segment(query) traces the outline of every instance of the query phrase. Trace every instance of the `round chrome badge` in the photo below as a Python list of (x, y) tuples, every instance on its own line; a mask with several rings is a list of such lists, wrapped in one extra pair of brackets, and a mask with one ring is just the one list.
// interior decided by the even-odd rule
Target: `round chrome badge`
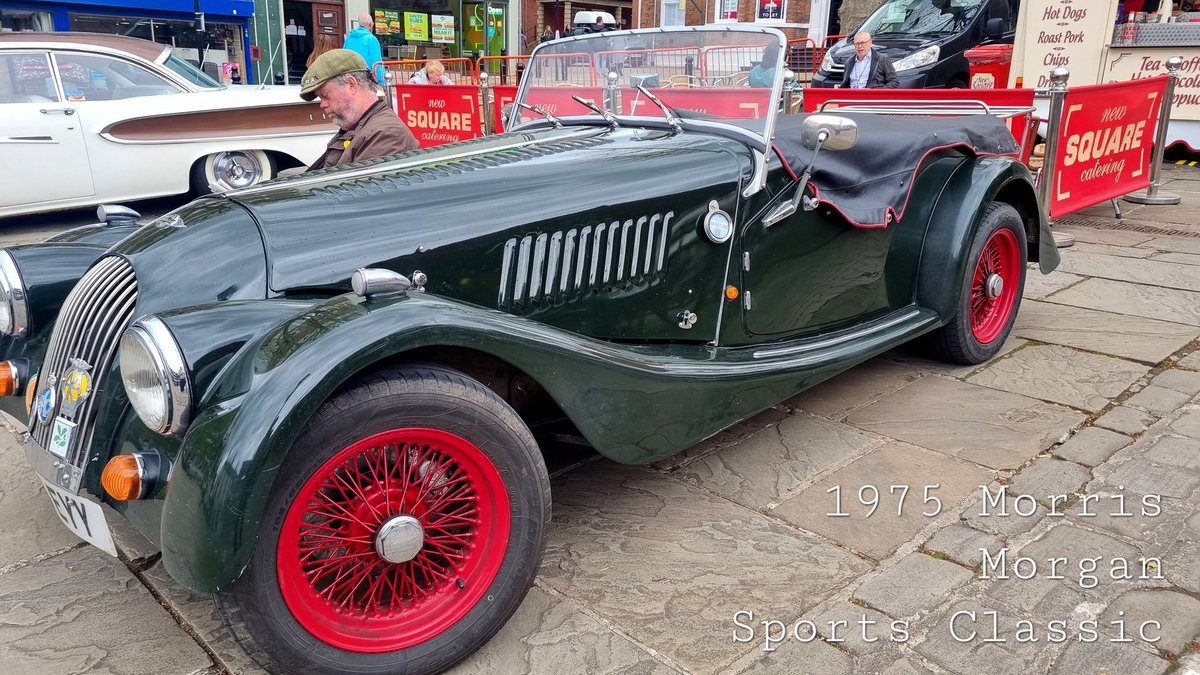
[(723, 243), (729, 240), (733, 233), (733, 224), (729, 215), (725, 211), (721, 210), (717, 201), (714, 200), (709, 203), (709, 212), (706, 216), (704, 222), (704, 230), (709, 239), (715, 243)]
[(55, 386), (49, 385), (38, 395), (35, 401), (35, 411), (38, 421), (42, 424), (46, 424), (49, 420), (54, 411), (55, 401)]

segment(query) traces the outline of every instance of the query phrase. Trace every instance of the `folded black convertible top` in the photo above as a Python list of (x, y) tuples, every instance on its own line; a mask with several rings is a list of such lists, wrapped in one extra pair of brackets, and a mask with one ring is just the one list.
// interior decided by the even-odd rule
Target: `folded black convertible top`
[[(833, 151), (824, 148), (819, 154), (811, 182), (816, 188), (818, 198), (844, 214), (849, 221), (860, 227), (883, 227), (902, 218), (916, 173), (925, 157), (935, 150), (953, 148), (970, 155), (1016, 155), (1018, 147), (1011, 133), (1000, 118), (989, 115), (934, 118), (922, 116), (891, 116), (868, 113), (834, 113), (854, 120), (859, 126), (858, 142), (852, 149)], [(777, 119), (775, 151), (796, 177), (807, 167), (812, 153), (801, 143), (801, 128), (806, 115), (779, 115)]]

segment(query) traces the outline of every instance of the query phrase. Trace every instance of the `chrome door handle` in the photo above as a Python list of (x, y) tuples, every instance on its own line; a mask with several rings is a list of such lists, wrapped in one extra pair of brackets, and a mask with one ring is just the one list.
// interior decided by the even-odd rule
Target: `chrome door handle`
[(75, 115), (75, 109), (71, 108), (62, 108), (60, 109), (40, 109), (39, 112), (43, 114), (61, 113), (67, 116)]

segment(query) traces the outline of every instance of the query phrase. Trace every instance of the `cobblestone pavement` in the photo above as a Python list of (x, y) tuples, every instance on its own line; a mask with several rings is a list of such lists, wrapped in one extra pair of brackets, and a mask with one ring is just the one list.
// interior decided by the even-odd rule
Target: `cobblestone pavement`
[[(1200, 169), (1167, 166), (1165, 189), (1184, 196), (1181, 206), (1122, 206), (1126, 219), (1117, 221), (1106, 203), (1065, 219), (1058, 228), (1077, 237), (1060, 270), (1044, 277), (1031, 270), (1018, 323), (1003, 355), (978, 368), (949, 367), (902, 350), (886, 354), (653, 467), (627, 467), (586, 456), (554, 474), (554, 524), (537, 583), (509, 625), (455, 673), (1125, 673), (1200, 672), (1200, 235)], [(12, 435), (2, 434), (0, 471), (0, 669), (25, 675), (100, 672), (161, 675), (257, 671), (221, 627), (210, 598), (189, 593), (167, 578), (149, 545), (129, 531), (119, 530), (120, 561), (79, 543), (59, 525)]]

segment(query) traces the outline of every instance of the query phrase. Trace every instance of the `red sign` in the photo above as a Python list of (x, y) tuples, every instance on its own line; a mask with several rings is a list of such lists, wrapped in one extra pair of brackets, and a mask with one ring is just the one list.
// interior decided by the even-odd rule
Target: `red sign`
[[(531, 86), (525, 95), (524, 102), (541, 108), (550, 114), (559, 117), (582, 115), (595, 115), (589, 108), (572, 99), (572, 95), (576, 95), (582, 98), (593, 100), (603, 107), (604, 103), (603, 90), (599, 87), (573, 86)], [(522, 121), (542, 118), (538, 114), (523, 108), (521, 116)]]
[(1071, 88), (1066, 94), (1058, 139), (1058, 151), (1053, 179), (1050, 217), (1055, 218), (1149, 186), (1150, 165), (1155, 129), (1168, 77), (1164, 76)]
[[(826, 102), (825, 111), (830, 111), (841, 105), (867, 106), (872, 105), (897, 105), (901, 103), (931, 104), (941, 102), (965, 102), (978, 101), (992, 108), (1028, 108), (1033, 106), (1034, 89), (1017, 89), (869, 89), (820, 88), (811, 87), (803, 89), (804, 112), (815, 112)], [(1006, 124), (1020, 146), (1028, 129), (1028, 120), (1026, 115), (1018, 115), (1005, 118)], [(1026, 147), (1027, 154), (1033, 147)]]
[[(653, 90), (655, 95), (668, 108), (694, 111), (708, 114), (721, 118), (763, 118), (770, 110), (770, 89), (743, 88), (662, 88)], [(663, 117), (661, 110), (634, 88), (621, 88), (622, 114)]]
[(504, 106), (510, 104), (515, 100), (518, 87), (503, 85), (499, 86), (491, 87), (491, 97), (493, 101), (492, 110), (488, 113), (493, 116), (493, 125), (494, 133), (502, 133), (504, 130), (505, 119), (502, 110)]
[(418, 85), (403, 84), (395, 86), (395, 98), (398, 115), (414, 134), (422, 148), (472, 139), (482, 135), (481, 120), (479, 112), (479, 88), (473, 85)]

